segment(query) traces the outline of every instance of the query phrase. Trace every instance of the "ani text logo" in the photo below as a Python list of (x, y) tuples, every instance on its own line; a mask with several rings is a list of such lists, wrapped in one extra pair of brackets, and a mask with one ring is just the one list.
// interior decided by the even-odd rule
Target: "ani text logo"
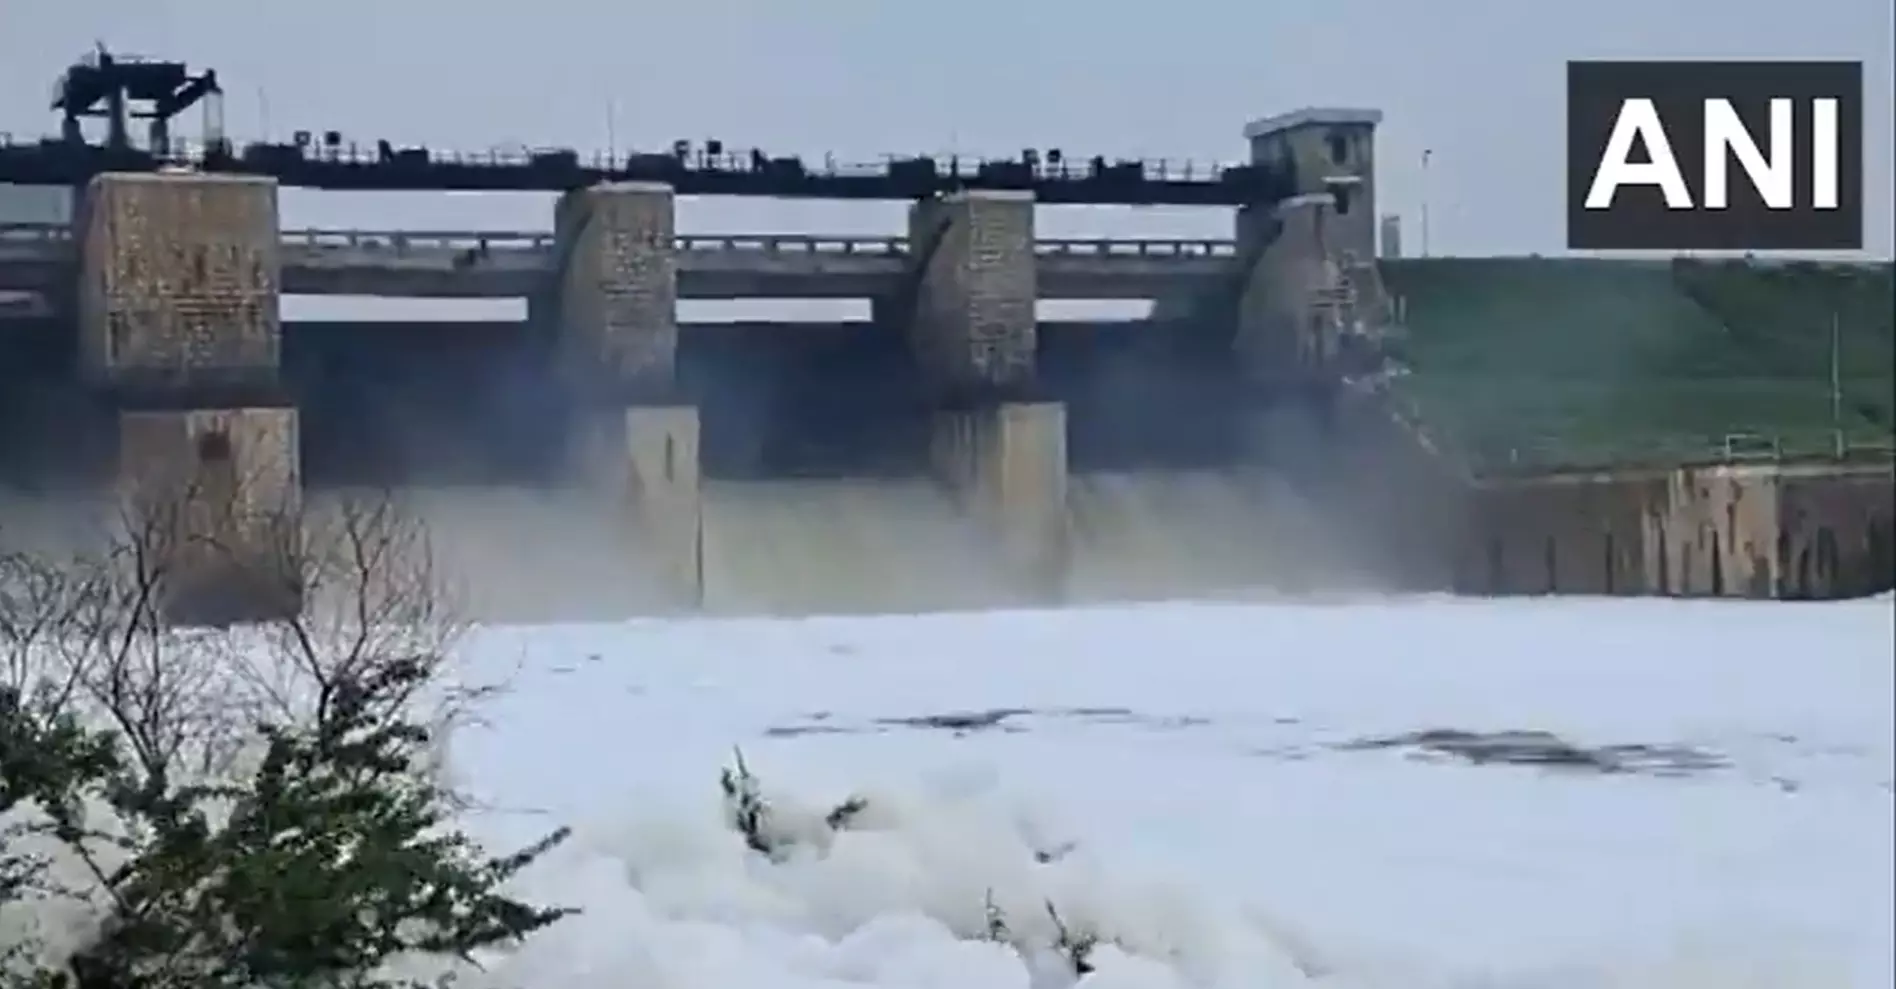
[(1581, 62), (1568, 62), (1568, 247), (1597, 250), (1854, 250), (1863, 247), (1862, 71), (1860, 62)]

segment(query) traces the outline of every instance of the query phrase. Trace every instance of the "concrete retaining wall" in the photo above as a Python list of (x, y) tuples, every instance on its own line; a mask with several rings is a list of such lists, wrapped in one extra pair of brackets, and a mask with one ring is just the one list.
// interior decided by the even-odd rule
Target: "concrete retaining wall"
[(1457, 468), (1454, 454), (1437, 450), (1431, 436), (1393, 414), (1389, 403), (1370, 391), (1345, 390), (1324, 419), (1294, 408), (1255, 421), (1253, 454), (1298, 479), (1299, 486), (1327, 508), (1335, 539), (1353, 541), (1360, 556), (1372, 560), (1382, 585), (1409, 590), (1453, 590), (1470, 594), (1597, 594), (1771, 598), (1853, 597), (1895, 587), (1896, 469), (1891, 464), (1773, 463), (1565, 473), (1519, 478), (1476, 479)]
[(1667, 504), (1669, 480), (1662, 472), (1628, 476), (1604, 474), (1572, 475), (1494, 484), (1473, 492), (1473, 522), (1466, 527), (1457, 567), (1459, 590), (1486, 594), (1623, 594), (1666, 593), (1667, 581), (1658, 576), (1659, 528), (1653, 514)]
[(1860, 595), (1890, 588), (1896, 579), (1891, 550), (1893, 475), (1889, 465), (1767, 465), (1699, 466), (1674, 470), (1573, 474), (1485, 483), (1472, 495), (1473, 519), (1458, 564), (1460, 589), (1478, 593), (1646, 594), (1764, 598), (1823, 598)]
[(910, 213), (910, 242), (922, 256), (909, 333), (918, 362), (934, 387), (947, 391), (1018, 385), (1032, 380), (1037, 342), (1035, 308), (1037, 293), (1034, 246), (1034, 200), (1029, 192), (972, 190), (914, 204)]
[(1785, 541), (1779, 560), (1779, 581), (1785, 596), (1818, 598), (1858, 596), (1890, 589), (1896, 580), (1896, 469), (1886, 466), (1814, 472), (1792, 470), (1779, 481), (1779, 522)]
[(932, 434), (930, 455), (936, 475), (999, 554), (1008, 574), (1019, 581), (1024, 591), (1037, 596), (1057, 596), (1063, 586), (1070, 553), (1067, 519), (1067, 467), (1065, 406), (1059, 403), (1009, 403), (989, 407), (938, 413)]
[(668, 389), (674, 372), (677, 346), (674, 194), (671, 186), (659, 183), (610, 183), (570, 192), (560, 198), (555, 217), (558, 313), (562, 370), (575, 385), (588, 389), (601, 384), (613, 389), (629, 386)]
[(95, 178), (85, 192), (76, 222), (81, 262), (78, 302), (82, 374), (95, 383), (217, 384), (273, 380), (281, 351), (277, 190), (274, 180), (246, 176), (107, 173)]

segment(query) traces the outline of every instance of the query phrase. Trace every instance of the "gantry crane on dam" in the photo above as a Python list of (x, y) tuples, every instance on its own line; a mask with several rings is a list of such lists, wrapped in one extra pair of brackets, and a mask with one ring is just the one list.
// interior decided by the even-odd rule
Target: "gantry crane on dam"
[[(960, 189), (1020, 190), (1050, 204), (1239, 206), (1277, 201), (1296, 185), (1291, 167), (1259, 164), (1205, 164), (1104, 158), (1075, 159), (1058, 149), (1027, 149), (1014, 159), (973, 159), (890, 155), (877, 164), (808, 163), (798, 156), (733, 149), (720, 140), (675, 141), (664, 151), (583, 156), (573, 148), (465, 153), (396, 144), (385, 138), (361, 145), (338, 130), (299, 131), (291, 142), (254, 142), (238, 146), (221, 134), (221, 93), (214, 70), (192, 75), (182, 62), (114, 56), (102, 49), (61, 76), (53, 108), (66, 114), (59, 137), (0, 144), (0, 183), (79, 186), (102, 172), (149, 172), (181, 166), (204, 172), (267, 176), (286, 186), (358, 191), (564, 191), (612, 181), (647, 181), (669, 183), (678, 194), (857, 200), (917, 200)], [(202, 100), (208, 112), (205, 140), (194, 146), (171, 140), (169, 120)], [(101, 143), (88, 142), (79, 123), (85, 117), (105, 118), (109, 133)], [(142, 148), (130, 140), (127, 117), (151, 120), (149, 140)]]

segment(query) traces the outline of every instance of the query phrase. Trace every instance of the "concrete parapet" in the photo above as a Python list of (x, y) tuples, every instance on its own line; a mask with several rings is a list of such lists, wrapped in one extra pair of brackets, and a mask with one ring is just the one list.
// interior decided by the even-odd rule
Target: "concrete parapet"
[(75, 222), (80, 261), (78, 304), (82, 374), (95, 385), (172, 386), (274, 383), (281, 348), (277, 187), (274, 179), (230, 175), (105, 173), (96, 177), (86, 189)]
[(627, 510), (640, 547), (651, 555), (651, 575), (671, 605), (693, 609), (702, 604), (704, 591), (703, 526), (700, 463), (700, 415), (693, 406), (641, 406), (589, 415), (582, 423), (578, 446), (586, 460), (582, 470), (593, 488), (609, 495)]
[(1832, 598), (1873, 593), (1896, 584), (1896, 564), (1892, 564), (1892, 470), (1887, 466), (1764, 464), (1558, 475), (1484, 483), (1474, 494), (1475, 520), (1458, 566), (1462, 589), (1482, 593), (1642, 594), (1758, 598)]
[(1037, 285), (1034, 243), (1034, 200), (1031, 193), (999, 190), (969, 190), (915, 203), (910, 212), (909, 231), (915, 287), (908, 337), (930, 387), (946, 393), (1017, 387), (1031, 382), (1035, 370)]
[(616, 393), (629, 388), (664, 393), (672, 386), (677, 346), (674, 189), (663, 183), (629, 182), (603, 184), (566, 193), (558, 202), (555, 220), (555, 292), (557, 300), (560, 368), (571, 384), (590, 394), (600, 389)]
[(1005, 403), (938, 413), (931, 436), (930, 460), (937, 476), (985, 536), (994, 540), (1009, 574), (1022, 581), (1033, 594), (1056, 597), (1063, 591), (1070, 551), (1067, 519), (1066, 409), (1062, 403)]
[(119, 477), (125, 508), (126, 534), (151, 562), (144, 579), (149, 580), (167, 620), (188, 624), (224, 624), (294, 615), (301, 608), (299, 435), (297, 413), (288, 407), (125, 411), (120, 416)]

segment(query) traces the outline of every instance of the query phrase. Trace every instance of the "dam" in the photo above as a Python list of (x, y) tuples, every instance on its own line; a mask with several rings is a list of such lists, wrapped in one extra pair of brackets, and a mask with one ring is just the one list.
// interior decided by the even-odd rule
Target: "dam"
[[(281, 565), (286, 533), (244, 520), (278, 510), (318, 515), (358, 492), (391, 489), (429, 523), (444, 568), (483, 618), (551, 619), (695, 611), (747, 613), (988, 607), (1083, 600), (1338, 591), (1839, 596), (1889, 586), (1888, 406), (1874, 358), (1889, 351), (1887, 267), (1791, 274), (1633, 262), (1386, 258), (1378, 249), (1373, 110), (1310, 108), (1250, 123), (1243, 165), (1177, 169), (1026, 153), (1011, 163), (898, 159), (869, 171), (707, 150), (581, 161), (569, 152), (505, 160), (392, 149), (365, 156), (336, 139), (175, 151), (165, 134), (143, 149), (60, 140), (0, 149), (0, 180), (22, 187), (78, 183), (70, 218), (0, 223), (0, 290), (15, 298), (0, 329), (0, 474), (10, 485), (8, 528), (54, 534), (102, 493), (189, 503), (215, 555), (180, 567), (210, 597), (242, 602), (246, 582)], [(283, 229), (276, 200), (283, 184), (333, 188), (541, 188), (560, 191), (546, 229), (508, 232)], [(678, 231), (675, 201), (687, 194), (910, 199), (907, 229), (872, 237)], [(1852, 305), (1850, 368), (1832, 367), (1825, 398), (1807, 391), (1805, 360), (1729, 343), (1763, 303), (1788, 300), (1791, 319), (1811, 286)], [(1039, 204), (1161, 202), (1232, 210), (1232, 237), (1220, 240), (1047, 239), (1035, 232)], [(284, 294), (525, 299), (526, 319), (488, 323), (301, 323), (281, 317)], [(681, 324), (680, 299), (867, 299), (871, 319), (828, 324)], [(1135, 320), (1043, 322), (1035, 311), (1043, 299), (1148, 300), (1152, 314)], [(1611, 447), (1608, 461), (1579, 458), (1574, 436), (1591, 430)], [(1652, 352), (1659, 338), (1678, 349), (1722, 347), (1705, 359)], [(1556, 460), (1538, 455), (1545, 433), (1565, 435)], [(1664, 457), (1643, 457), (1646, 432), (1664, 439)], [(1798, 437), (1821, 424), (1820, 456)], [(1768, 457), (1732, 453), (1755, 439)]]

